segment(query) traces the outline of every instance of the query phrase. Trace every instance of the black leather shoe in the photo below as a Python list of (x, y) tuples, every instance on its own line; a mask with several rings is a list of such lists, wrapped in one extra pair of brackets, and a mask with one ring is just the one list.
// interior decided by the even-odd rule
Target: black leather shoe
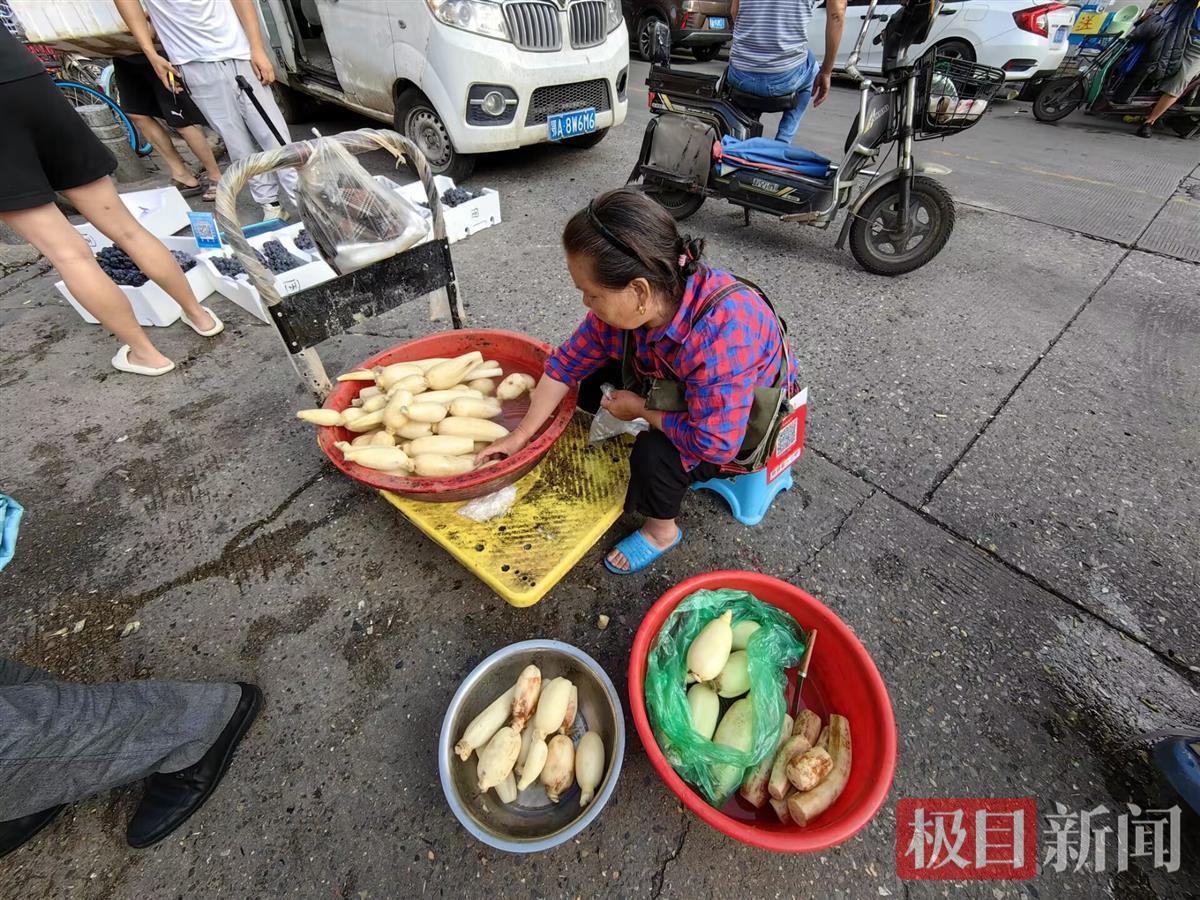
[(1152, 138), (1152, 126), (1147, 122), (1143, 122), (1135, 132), (1138, 137), (1145, 138)]
[(212, 746), (196, 764), (174, 773), (154, 773), (146, 779), (144, 794), (127, 828), (127, 841), (133, 848), (146, 848), (163, 840), (200, 808), (216, 788), (228, 768), (238, 744), (255, 719), (262, 705), (263, 695), (254, 684), (239, 683), (242, 695), (230, 720)]
[(65, 808), (65, 804), (15, 819), (0, 822), (0, 858), (16, 850), (30, 840), (49, 824)]

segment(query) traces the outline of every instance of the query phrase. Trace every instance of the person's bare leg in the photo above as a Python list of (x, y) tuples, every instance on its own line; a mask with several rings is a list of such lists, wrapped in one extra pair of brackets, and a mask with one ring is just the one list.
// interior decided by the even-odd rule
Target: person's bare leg
[(167, 166), (173, 179), (182, 184), (193, 187), (199, 183), (175, 148), (168, 131), (153, 117), (129, 113), (129, 117), (141, 134), (145, 136), (159, 156)]
[(178, 303), (189, 320), (203, 331), (211, 328), (215, 323), (209, 313), (200, 305), (179, 265), (166, 247), (136, 221), (120, 200), (111, 180), (105, 177), (87, 185), (63, 191), (75, 208), (104, 234), (128, 254), (146, 276), (155, 282)]
[(202, 130), (199, 126), (187, 126), (179, 129), (179, 133), (183, 137), (189, 148), (203, 167), (210, 181), (215, 185), (220, 179), (221, 173), (212, 148)]
[[(664, 550), (671, 546), (679, 532), (675, 519), (665, 519), (647, 518), (640, 530), (648, 542), (657, 549)], [(608, 555), (608, 560), (618, 569), (625, 570), (629, 569), (629, 563), (623, 553), (615, 549)]]
[(129, 359), (136, 364), (158, 369), (171, 361), (158, 351), (137, 321), (126, 296), (101, 269), (88, 245), (53, 203), (29, 209), (0, 213), (0, 218), (19, 235), (39, 250), (59, 272), (72, 295), (120, 341), (130, 346)]
[(1163, 94), (1157, 101), (1146, 120), (1146, 125), (1153, 126), (1164, 113), (1178, 100), (1178, 96), (1167, 94)]

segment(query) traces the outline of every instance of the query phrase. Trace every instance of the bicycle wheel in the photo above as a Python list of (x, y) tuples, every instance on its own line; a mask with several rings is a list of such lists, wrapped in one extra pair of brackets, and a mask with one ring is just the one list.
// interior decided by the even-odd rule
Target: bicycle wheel
[(138, 156), (148, 156), (152, 151), (151, 145), (142, 138), (132, 122), (116, 102), (97, 89), (79, 82), (56, 79), (55, 84), (74, 108), (97, 104), (107, 106), (117, 120), (125, 129), (131, 147)]

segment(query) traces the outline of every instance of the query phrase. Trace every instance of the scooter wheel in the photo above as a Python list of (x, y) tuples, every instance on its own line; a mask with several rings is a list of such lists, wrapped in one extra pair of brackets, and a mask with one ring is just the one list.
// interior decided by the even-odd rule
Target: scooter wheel
[(892, 276), (908, 273), (922, 267), (937, 255), (945, 245), (954, 227), (956, 212), (952, 197), (939, 181), (923, 176), (916, 176), (913, 180), (909, 203), (909, 222), (907, 232), (902, 234), (897, 231), (901, 182), (897, 181), (889, 183), (870, 196), (856, 214), (849, 233), (850, 248), (855, 259), (864, 269), (874, 274)]
[(681, 190), (660, 188), (648, 185), (645, 189), (647, 195), (658, 203), (677, 221), (683, 221), (695, 213), (704, 204), (705, 194)]
[(1057, 122), (1071, 113), (1084, 102), (1085, 92), (1083, 83), (1077, 78), (1060, 78), (1049, 81), (1042, 86), (1033, 102), (1033, 114), (1037, 120), (1047, 123)]

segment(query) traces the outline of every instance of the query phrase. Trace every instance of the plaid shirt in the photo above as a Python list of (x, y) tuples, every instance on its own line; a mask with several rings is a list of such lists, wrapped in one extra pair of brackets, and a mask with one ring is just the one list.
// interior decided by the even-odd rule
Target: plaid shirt
[[(638, 370), (644, 375), (681, 381), (684, 385), (688, 411), (663, 414), (663, 430), (679, 451), (685, 469), (689, 471), (701, 462), (726, 464), (736, 456), (744, 439), (755, 388), (772, 386), (778, 371), (781, 346), (781, 333), (768, 305), (748, 287), (731, 293), (698, 322), (692, 320), (705, 298), (734, 282), (733, 275), (701, 266), (689, 279), (677, 313), (670, 323), (655, 329), (638, 329), (635, 333), (635, 359)], [(590, 312), (573, 335), (548, 358), (544, 372), (556, 381), (574, 385), (612, 361), (623, 357), (624, 332), (609, 325)], [(787, 387), (794, 391), (796, 377), (794, 356)]]

